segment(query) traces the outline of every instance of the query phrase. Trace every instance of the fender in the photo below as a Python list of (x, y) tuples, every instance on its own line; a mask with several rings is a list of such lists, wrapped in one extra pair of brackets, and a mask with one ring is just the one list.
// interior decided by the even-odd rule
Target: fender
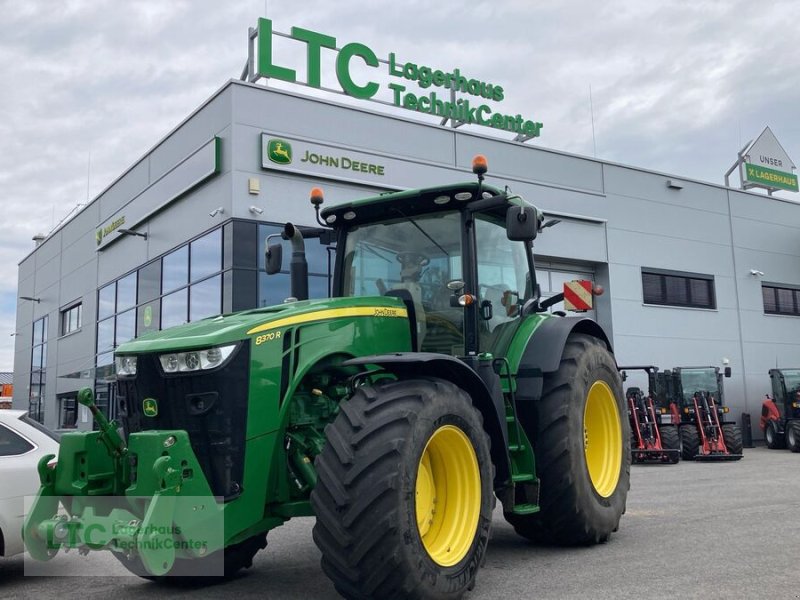
[(760, 421), (759, 425), (762, 432), (766, 430), (767, 425), (769, 421), (775, 421), (775, 429), (777, 433), (783, 433), (781, 425), (783, 420), (776, 404), (771, 398), (762, 402), (762, 407)]
[(609, 351), (613, 352), (609, 339), (602, 327), (591, 319), (583, 317), (553, 317), (545, 320), (536, 328), (529, 339), (521, 357), (517, 373), (517, 404), (540, 399), (542, 392), (544, 375), (558, 370), (563, 352), (568, 336), (572, 333), (583, 333), (599, 339), (605, 344)]
[[(498, 386), (494, 394), (482, 377), (470, 366), (461, 360), (450, 356), (436, 353), (416, 352), (402, 352), (382, 355), (365, 356), (345, 361), (342, 365), (349, 366), (377, 365), (400, 378), (433, 377), (449, 381), (466, 392), (483, 417), (484, 427), (491, 440), (490, 452), (496, 469), (495, 476), (495, 488), (502, 485), (511, 478), (510, 460), (508, 453), (508, 437), (504, 402), (497, 378)], [(491, 372), (496, 377), (489, 361), (482, 361)]]

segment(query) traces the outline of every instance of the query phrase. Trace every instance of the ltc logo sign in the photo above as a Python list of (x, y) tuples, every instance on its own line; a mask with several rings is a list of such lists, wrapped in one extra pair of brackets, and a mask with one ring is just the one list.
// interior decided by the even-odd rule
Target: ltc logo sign
[(267, 154), (270, 161), (282, 165), (291, 164), (292, 160), (292, 151), (291, 144), (281, 139), (270, 139), (268, 143)]

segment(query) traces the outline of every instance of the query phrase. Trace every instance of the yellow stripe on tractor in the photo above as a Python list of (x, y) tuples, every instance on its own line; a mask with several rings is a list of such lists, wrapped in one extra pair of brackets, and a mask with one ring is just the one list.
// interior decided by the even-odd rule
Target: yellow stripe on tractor
[(249, 330), (248, 335), (283, 327), (316, 321), (335, 319), (345, 317), (373, 317), (408, 318), (408, 309), (380, 306), (356, 307), (329, 309), (317, 311), (268, 322)]

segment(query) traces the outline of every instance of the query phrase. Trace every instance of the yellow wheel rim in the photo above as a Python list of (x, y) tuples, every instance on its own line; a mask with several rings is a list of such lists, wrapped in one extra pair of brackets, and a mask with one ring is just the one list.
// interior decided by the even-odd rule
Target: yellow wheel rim
[(602, 497), (609, 497), (614, 491), (619, 480), (622, 458), (622, 427), (615, 397), (608, 384), (602, 381), (596, 381), (589, 390), (584, 413), (584, 447), (586, 463), (590, 478), (595, 491)]
[(476, 453), (467, 435), (458, 427), (447, 425), (436, 430), (428, 441), (419, 462), (415, 490), (416, 520), (422, 542), (431, 559), (441, 566), (448, 567), (456, 564), (466, 556), (476, 535), (481, 505), (481, 480)]

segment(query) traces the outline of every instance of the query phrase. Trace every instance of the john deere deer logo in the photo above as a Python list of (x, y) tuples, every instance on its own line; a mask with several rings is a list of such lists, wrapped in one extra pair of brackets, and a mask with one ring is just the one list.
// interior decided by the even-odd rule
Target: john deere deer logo
[(158, 406), (157, 401), (153, 398), (145, 398), (143, 401), (143, 412), (145, 416), (150, 417), (154, 417), (158, 415)]
[(277, 139), (271, 139), (269, 142), (267, 151), (269, 160), (278, 164), (290, 164), (292, 161), (292, 151), (291, 144), (283, 140)]

